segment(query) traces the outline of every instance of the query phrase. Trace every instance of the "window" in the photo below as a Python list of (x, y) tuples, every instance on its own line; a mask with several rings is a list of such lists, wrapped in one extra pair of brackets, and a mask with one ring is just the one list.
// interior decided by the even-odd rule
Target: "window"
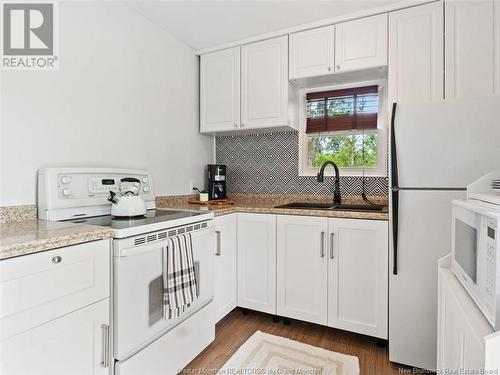
[(381, 91), (379, 85), (372, 85), (354, 88), (343, 88), (334, 90), (309, 92), (305, 93), (303, 124), (301, 134), (301, 175), (314, 175), (322, 164), (328, 160), (334, 161), (342, 170), (344, 174), (355, 175), (365, 173), (369, 175), (386, 175), (385, 163), (387, 154), (385, 148), (385, 133), (383, 129), (382, 116), (379, 116), (379, 109), (383, 98), (379, 97)]

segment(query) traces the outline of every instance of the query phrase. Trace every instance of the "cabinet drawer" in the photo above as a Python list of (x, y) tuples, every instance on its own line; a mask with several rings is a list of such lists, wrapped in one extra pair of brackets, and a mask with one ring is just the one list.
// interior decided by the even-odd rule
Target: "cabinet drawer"
[(102, 240), (53, 250), (45, 252), (0, 261), (0, 298), (2, 302), (0, 306), (0, 340), (2, 340), (100, 300), (109, 296), (110, 262), (110, 240)]

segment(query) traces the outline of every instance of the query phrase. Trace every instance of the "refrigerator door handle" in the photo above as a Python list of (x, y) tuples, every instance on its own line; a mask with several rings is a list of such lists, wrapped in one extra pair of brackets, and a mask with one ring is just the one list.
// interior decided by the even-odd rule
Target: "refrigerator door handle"
[(391, 121), (391, 174), (392, 196), (392, 225), (393, 247), (393, 275), (398, 275), (398, 222), (399, 200), (399, 188), (398, 173), (397, 152), (395, 132), (395, 120), (397, 105), (397, 103), (393, 103)]
[(398, 224), (399, 202), (399, 191), (397, 188), (392, 190), (392, 225), (393, 247), (393, 275), (398, 275)]
[(396, 113), (397, 103), (393, 103), (392, 109), (391, 122), (391, 179), (391, 187), (399, 187), (398, 174), (398, 168), (397, 151), (395, 131), (395, 119)]

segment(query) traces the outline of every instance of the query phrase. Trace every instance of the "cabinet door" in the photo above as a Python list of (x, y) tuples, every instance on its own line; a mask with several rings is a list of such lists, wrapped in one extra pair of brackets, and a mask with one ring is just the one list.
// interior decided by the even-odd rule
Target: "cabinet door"
[(243, 46), (242, 51), (242, 83), (241, 101), (242, 105), (241, 122), (241, 127), (247, 129), (255, 129), (269, 127), (287, 126), (288, 120), (288, 36), (276, 38)]
[(41, 374), (60, 375), (71, 375), (109, 374), (109, 365), (110, 361), (109, 357), (106, 365), (103, 358), (109, 353), (109, 335), (106, 329), (109, 325), (109, 298), (99, 302), (49, 322), (0, 342), (1, 359), (0, 366), (0, 373), (12, 375), (37, 375)]
[(238, 268), (238, 306), (256, 310), (272, 314), (276, 314), (276, 215), (239, 213), (237, 219), (237, 232), (238, 254), (237, 258)]
[(335, 71), (349, 71), (387, 65), (387, 13), (379, 15), (341, 23), (335, 26)]
[(446, 369), (450, 373), (460, 373), (465, 369), (484, 369), (486, 365), (486, 351), (485, 338), (495, 332), (477, 306), (450, 268), (443, 267), (439, 269), (438, 278), (438, 360), (437, 367), (443, 374)]
[(389, 65), (388, 69), (389, 103), (392, 107), (393, 102), (403, 103), (412, 102), (428, 102), (443, 99), (443, 52), (443, 6), (441, 2), (428, 4), (414, 7), (390, 13), (389, 18)]
[(327, 280), (328, 252), (327, 242), (328, 218), (299, 216), (277, 215), (277, 315), (294, 318), (320, 324), (327, 325)]
[(445, 24), (446, 98), (500, 94), (500, 38), (499, 31), (500, 15), (500, 2), (491, 0), (482, 1), (447, 1), (445, 7), (446, 20)]
[(237, 245), (236, 236), (236, 214), (218, 216), (214, 219), (215, 225), (216, 240), (215, 265), (215, 294), (216, 322), (220, 320), (236, 307), (237, 303), (237, 286), (236, 269), (237, 265), (236, 260)]
[(289, 39), (289, 79), (293, 79), (317, 76), (333, 73), (334, 69), (334, 35), (335, 25), (326, 27), (290, 34)]
[(388, 224), (384, 221), (344, 219), (329, 219), (329, 228), (331, 239), (331, 250), (328, 274), (328, 326), (386, 339), (387, 335), (388, 303)]
[(239, 128), (240, 122), (240, 47), (237, 47), (201, 56), (200, 75), (200, 121), (201, 133), (233, 130)]

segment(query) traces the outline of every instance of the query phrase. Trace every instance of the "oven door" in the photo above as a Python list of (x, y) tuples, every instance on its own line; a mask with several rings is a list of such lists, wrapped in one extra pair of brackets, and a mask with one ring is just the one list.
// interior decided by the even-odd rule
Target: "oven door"
[(478, 292), (479, 266), (481, 253), (480, 249), (481, 241), (481, 226), (482, 215), (472, 207), (453, 204), (452, 229), (452, 269), (460, 280), (473, 296)]
[(171, 320), (163, 318), (163, 304), (162, 252), (167, 243), (165, 239), (134, 246), (134, 238), (115, 240), (114, 251), (113, 321), (114, 325), (113, 340), (113, 348), (114, 358), (118, 360), (126, 359), (207, 304), (214, 298), (214, 228), (210, 223), (207, 228), (191, 232), (198, 290), (198, 299), (179, 317)]

